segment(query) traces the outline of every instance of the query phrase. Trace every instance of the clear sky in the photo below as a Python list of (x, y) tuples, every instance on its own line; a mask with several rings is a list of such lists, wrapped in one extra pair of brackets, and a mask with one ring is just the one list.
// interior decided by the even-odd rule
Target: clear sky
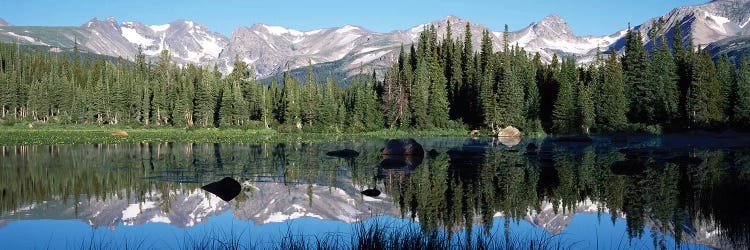
[(514, 1), (494, 0), (443, 1), (439, 0), (374, 0), (370, 1), (312, 0), (297, 1), (285, 0), (234, 0), (230, 1), (208, 0), (81, 0), (71, 1), (49, 0), (0, 0), (0, 17), (16, 25), (45, 26), (79, 26), (94, 17), (102, 19), (113, 15), (118, 21), (138, 21), (148, 24), (163, 24), (179, 19), (190, 20), (207, 25), (210, 30), (230, 35), (232, 30), (241, 26), (250, 26), (254, 23), (262, 23), (302, 30), (343, 26), (347, 24), (361, 26), (374, 31), (381, 32), (404, 29), (451, 15), (483, 24), (496, 31), (501, 31), (506, 23), (512, 31), (520, 29), (550, 14), (557, 14), (567, 21), (576, 35), (608, 35), (626, 27), (628, 23), (638, 25), (651, 18), (665, 14), (675, 7), (705, 3), (709, 0), (518, 0)]

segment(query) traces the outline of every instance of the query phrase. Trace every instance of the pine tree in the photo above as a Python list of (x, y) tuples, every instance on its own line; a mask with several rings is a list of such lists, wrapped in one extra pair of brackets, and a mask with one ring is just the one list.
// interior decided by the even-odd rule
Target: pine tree
[(718, 86), (716, 78), (716, 72), (712, 61), (708, 53), (698, 49), (693, 66), (691, 82), (687, 99), (687, 108), (692, 126), (703, 127), (707, 127), (711, 122), (719, 120), (719, 108), (715, 98), (718, 93)]
[[(501, 73), (501, 77), (497, 89), (497, 102), (499, 113), (499, 117), (498, 125), (502, 127), (509, 126), (521, 127), (524, 123), (524, 85), (520, 80), (525, 62), (520, 58), (526, 55), (520, 55), (516, 52), (509, 49), (505, 42), (502, 61), (500, 69)], [(507, 38), (507, 24), (504, 36)]]
[(556, 100), (554, 105), (552, 114), (553, 124), (553, 128), (556, 133), (567, 133), (574, 132), (578, 120), (576, 114), (576, 98), (575, 89), (577, 85), (577, 79), (575, 69), (575, 63), (570, 59), (563, 60), (561, 71), (557, 76), (559, 87)]
[(414, 82), (410, 90), (410, 98), (409, 102), (411, 106), (410, 111), (412, 120), (411, 123), (413, 127), (423, 129), (431, 127), (431, 123), (427, 113), (428, 98), (428, 94), (430, 83), (430, 75), (428, 66), (424, 59), (420, 58), (417, 63), (417, 67), (415, 73)]
[(734, 125), (738, 128), (747, 130), (750, 126), (750, 63), (744, 58), (738, 70), (737, 81), (735, 89), (737, 99), (733, 106), (733, 110), (734, 114), (733, 119)]
[(717, 83), (719, 84), (719, 92), (716, 98), (720, 112), (721, 112), (722, 121), (728, 120), (732, 115), (732, 104), (735, 100), (733, 91), (736, 80), (735, 79), (733, 66), (726, 54), (720, 54), (715, 63)]
[(195, 84), (195, 108), (194, 119), (201, 127), (210, 127), (214, 125), (214, 112), (216, 108), (216, 99), (214, 87), (217, 86), (217, 80), (211, 72), (207, 70), (202, 71), (203, 78)]
[(537, 65), (541, 65), (540, 57), (535, 57), (533, 61), (530, 61), (523, 50), (522, 50), (521, 54), (523, 54), (524, 62), (519, 75), (519, 81), (523, 87), (524, 99), (524, 114), (526, 121), (525, 129), (531, 132), (541, 132), (542, 130), (540, 116), (540, 112), (541, 98), (537, 81), (538, 70)]
[(234, 95), (231, 84), (224, 83), (221, 93), (221, 103), (219, 107), (219, 113), (220, 127), (224, 128), (229, 127), (235, 125), (236, 117), (235, 109), (237, 105), (235, 103)]
[(318, 95), (318, 84), (314, 77), (312, 65), (311, 61), (308, 61), (307, 77), (303, 93), (302, 92), (301, 104), (303, 108), (301, 110), (302, 122), (308, 126), (312, 127), (317, 118), (316, 116), (321, 112), (318, 109), (319, 105), (318, 103), (320, 99), (317, 95)]
[(300, 114), (301, 109), (299, 95), (299, 87), (297, 81), (292, 78), (288, 71), (284, 73), (283, 82), (283, 93), (281, 97), (282, 102), (285, 103), (284, 107), (283, 116), (284, 124), (289, 126), (293, 126), (299, 129), (303, 128), (302, 127), (302, 122)]
[(641, 120), (649, 124), (668, 123), (674, 122), (678, 117), (679, 92), (678, 88), (677, 69), (672, 54), (663, 37), (662, 38), (659, 48), (654, 51), (648, 62), (647, 79), (644, 91), (646, 94), (637, 101), (645, 103), (640, 107), (645, 111), (643, 115), (645, 119)]
[(604, 78), (599, 91), (599, 97), (603, 100), (598, 108), (595, 116), (604, 129), (617, 131), (624, 128), (627, 123), (627, 118), (625, 114), (627, 113), (627, 105), (625, 97), (623, 82), (622, 68), (620, 64), (615, 50), (612, 47), (609, 53), (609, 58), (606, 62), (604, 72)]
[(432, 59), (431, 65), (430, 85), (427, 108), (430, 119), (430, 123), (435, 127), (444, 128), (448, 126), (449, 116), (449, 105), (446, 90), (446, 81), (445, 76), (441, 71), (436, 70), (439, 66), (436, 60)]
[(473, 50), (472, 36), (470, 23), (466, 22), (461, 58), (462, 80), (463, 87), (460, 91), (460, 94), (463, 99), (462, 101), (466, 106), (463, 118), (465, 122), (475, 127), (482, 125), (483, 121), (480, 99), (480, 77), (477, 77), (478, 75), (475, 65), (475, 56)]
[(460, 52), (463, 46), (462, 42), (458, 40), (453, 43), (452, 55), (450, 58), (448, 67), (450, 67), (450, 77), (446, 78), (450, 81), (451, 93), (449, 96), (450, 108), (450, 119), (455, 120), (464, 117), (467, 111), (467, 101), (468, 97), (464, 96), (466, 85), (463, 81), (463, 74), (461, 64), (463, 59)]
[(622, 61), (623, 74), (625, 86), (625, 96), (630, 108), (630, 119), (637, 122), (649, 121), (648, 116), (656, 113), (652, 109), (654, 104), (658, 102), (654, 84), (648, 85), (646, 79), (646, 53), (642, 41), (642, 37), (639, 31), (634, 31), (629, 29), (626, 38), (625, 52)]
[(685, 44), (682, 38), (683, 36), (681, 30), (681, 22), (677, 22), (674, 27), (673, 44), (675, 63), (677, 67), (678, 86), (680, 95), (679, 97), (678, 112), (683, 123), (689, 122), (691, 116), (688, 113), (688, 98), (689, 90), (692, 80), (692, 69), (693, 55), (692, 46), (685, 47)]
[(594, 125), (595, 119), (595, 112), (594, 103), (592, 95), (592, 89), (590, 85), (581, 84), (579, 87), (578, 105), (580, 112), (581, 121), (581, 125), (585, 133), (589, 134), (589, 129)]

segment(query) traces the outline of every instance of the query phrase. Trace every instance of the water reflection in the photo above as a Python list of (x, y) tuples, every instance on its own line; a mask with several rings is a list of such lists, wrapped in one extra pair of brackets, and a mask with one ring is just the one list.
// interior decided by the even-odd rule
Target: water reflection
[[(360, 143), (313, 144), (309, 143), (244, 145), (230, 144), (151, 143), (124, 145), (3, 146), (0, 161), (1, 216), (0, 228), (12, 221), (47, 219), (79, 219), (94, 227), (114, 228), (118, 225), (139, 225), (149, 222), (163, 222), (183, 228), (205, 223), (207, 219), (230, 211), (234, 219), (259, 225), (308, 217), (352, 223), (379, 215), (414, 219), (425, 233), (438, 230), (456, 233), (479, 224), (486, 230), (503, 228), (507, 243), (514, 225), (525, 222), (554, 236), (570, 230), (577, 215), (591, 214), (614, 225), (623, 220), (626, 225), (620, 233), (630, 240), (647, 238), (651, 248), (664, 248), (672, 243), (693, 243), (722, 248), (744, 248), (750, 245), (750, 218), (747, 214), (750, 204), (743, 195), (750, 191), (750, 155), (746, 143), (706, 138), (661, 137), (636, 137), (612, 145), (609, 138), (596, 138), (592, 144), (558, 143), (543, 139), (525, 139), (510, 148), (493, 139), (417, 139), (431, 157), (383, 156), (380, 150), (386, 140), (370, 139)], [(206, 184), (230, 177), (236, 181), (231, 195), (218, 197), (201, 189)], [(355, 150), (359, 156), (342, 158), (325, 154), (343, 148)]]

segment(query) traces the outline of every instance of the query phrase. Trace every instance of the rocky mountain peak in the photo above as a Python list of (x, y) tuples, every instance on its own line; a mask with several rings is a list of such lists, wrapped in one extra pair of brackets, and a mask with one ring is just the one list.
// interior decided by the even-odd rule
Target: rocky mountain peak
[(0, 19), (0, 26), (12, 26), (14, 25), (10, 23), (1, 18)]
[(567, 23), (560, 17), (554, 14), (552, 14), (547, 16), (538, 22), (534, 23), (532, 27), (536, 32), (539, 35), (552, 38), (559, 38), (574, 37), (573, 33)]

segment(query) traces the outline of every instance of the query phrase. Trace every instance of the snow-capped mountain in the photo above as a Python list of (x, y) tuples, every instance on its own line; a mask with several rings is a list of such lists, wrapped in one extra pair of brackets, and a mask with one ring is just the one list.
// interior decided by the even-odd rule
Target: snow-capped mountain
[[(153, 61), (164, 49), (169, 50), (177, 63), (184, 66), (189, 63), (211, 67), (216, 64), (223, 73), (231, 72), (235, 58), (242, 60), (253, 66), (257, 77), (262, 78), (280, 73), (286, 70), (305, 67), (309, 64), (332, 63), (334, 69), (351, 75), (357, 73), (360, 66), (367, 70), (382, 70), (393, 62), (402, 44), (408, 46), (417, 40), (420, 32), (430, 25), (436, 26), (439, 37), (445, 37), (447, 24), (451, 22), (453, 38), (463, 39), (466, 23), (470, 23), (474, 50), (479, 48), (482, 31), (487, 30), (484, 25), (453, 16), (448, 16), (434, 22), (417, 25), (405, 30), (397, 30), (386, 33), (373, 32), (365, 28), (351, 25), (305, 31), (300, 31), (272, 25), (260, 24), (235, 29), (229, 38), (209, 30), (206, 26), (183, 20), (160, 25), (148, 25), (135, 21), (119, 23), (113, 18), (103, 20), (93, 19), (79, 27), (26, 27), (10, 26), (0, 19), (0, 41), (13, 42), (56, 47), (56, 50), (71, 48), (75, 39), (82, 49), (95, 53), (112, 56), (119, 56), (132, 60), (139, 45)], [(705, 47), (718, 41), (750, 35), (750, 0), (716, 0), (700, 5), (679, 7), (663, 16), (654, 18), (632, 28), (643, 34), (645, 45), (650, 48), (662, 33), (671, 41), (674, 24), (679, 22), (686, 40)], [(576, 36), (560, 16), (550, 15), (519, 30), (508, 32), (509, 44), (519, 46), (532, 53), (539, 52), (543, 61), (549, 62), (553, 54), (575, 57), (579, 63), (590, 63), (598, 51), (605, 51), (610, 47), (622, 49), (627, 26), (624, 22), (622, 28), (607, 36)], [(502, 49), (503, 31), (491, 31), (495, 51)]]
[[(40, 205), (32, 204), (0, 217), (0, 223), (19, 217), (44, 219), (49, 210), (61, 211), (55, 215), (63, 219), (79, 218), (94, 227), (114, 228), (120, 224), (127, 225), (138, 225), (149, 222), (160, 222), (183, 228), (190, 227), (204, 223), (211, 217), (231, 210), (235, 218), (260, 225), (275, 222), (282, 222), (302, 217), (309, 217), (353, 223), (380, 215), (399, 216), (399, 211), (389, 196), (382, 194), (375, 198), (361, 195), (359, 189), (364, 189), (350, 185), (339, 188), (319, 185), (287, 185), (283, 183), (263, 182), (242, 182), (244, 191), (234, 200), (227, 202), (201, 189), (184, 188), (164, 194), (159, 191), (148, 192), (142, 200), (120, 197), (86, 201), (74, 206), (58, 201), (45, 202)], [(244, 200), (238, 203), (238, 199)], [(168, 197), (168, 201), (163, 200)]]
[(227, 39), (223, 36), (217, 33), (210, 32), (206, 26), (189, 21), (178, 20), (167, 24), (159, 25), (147, 25), (137, 22), (123, 22), (120, 28), (120, 34), (131, 43), (142, 47), (144, 54), (148, 56), (156, 56), (160, 54), (162, 50), (169, 50), (173, 57), (185, 63), (209, 65), (217, 62), (220, 55), (228, 43)]
[(151, 57), (156, 57), (164, 50), (169, 50), (172, 57), (177, 63), (184, 65), (189, 63), (201, 65), (211, 65), (217, 62), (220, 54), (228, 44), (227, 39), (220, 34), (209, 31), (206, 26), (189, 21), (179, 20), (164, 25), (145, 25), (139, 22), (132, 21), (119, 24), (115, 19), (110, 17), (103, 21), (98, 20), (95, 18), (80, 27), (91, 33), (83, 47), (92, 52), (112, 56), (120, 56), (132, 60), (135, 56), (140, 45), (144, 54)]
[[(282, 183), (264, 182), (243, 182), (242, 203), (235, 201), (225, 202), (213, 195), (200, 189), (181, 189), (164, 194), (159, 191), (147, 192), (143, 200), (121, 197), (113, 197), (83, 201), (74, 206), (59, 200), (34, 204), (18, 209), (13, 213), (0, 217), (0, 227), (19, 218), (30, 219), (50, 219), (48, 211), (57, 211), (54, 219), (80, 219), (95, 228), (109, 228), (113, 230), (121, 224), (127, 226), (141, 225), (145, 223), (164, 223), (183, 228), (193, 227), (206, 223), (211, 217), (231, 211), (233, 217), (242, 221), (251, 221), (257, 225), (278, 222), (284, 222), (303, 217), (308, 217), (350, 223), (360, 222), (376, 216), (384, 216), (401, 217), (399, 208), (386, 193), (374, 198), (361, 195), (355, 186), (348, 185), (341, 188), (318, 185), (286, 185)], [(576, 214), (587, 213), (600, 213), (607, 214), (612, 212), (599, 202), (587, 199), (562, 209), (562, 204), (555, 205), (547, 201), (542, 201), (538, 211), (531, 207), (522, 219), (527, 221), (533, 226), (541, 228), (553, 235), (564, 233)], [(732, 244), (718, 234), (718, 226), (711, 220), (696, 220), (689, 232), (683, 236), (684, 242), (699, 244), (720, 248), (732, 248)], [(652, 230), (673, 234), (670, 228), (661, 228), (659, 223), (647, 218), (644, 225)], [(616, 217), (625, 220), (626, 214), (617, 212)], [(474, 223), (481, 223), (481, 217), (475, 216)], [(497, 213), (492, 217), (504, 217), (503, 213)], [(163, 201), (168, 196), (170, 201)]]
[(0, 18), (0, 26), (13, 26), (12, 24), (5, 21), (4, 19)]
[(226, 71), (231, 71), (233, 62), (236, 56), (247, 63), (255, 66), (256, 72), (261, 77), (283, 72), (288, 67), (292, 69), (306, 66), (310, 63), (315, 64), (340, 60), (348, 55), (361, 53), (363, 48), (368, 52), (373, 52), (363, 47), (378, 34), (363, 28), (349, 25), (336, 28), (320, 29), (308, 31), (299, 31), (282, 27), (262, 24), (256, 24), (250, 27), (243, 27), (235, 29), (230, 40), (230, 45), (221, 58), (222, 63), (220, 66)]
[(674, 34), (674, 25), (679, 24), (682, 31), (685, 42), (692, 40), (693, 44), (697, 46), (705, 47), (712, 43), (731, 37), (750, 34), (750, 26), (746, 25), (750, 22), (750, 1), (746, 0), (716, 0), (700, 5), (679, 7), (660, 17), (657, 17), (647, 21), (643, 24), (635, 27), (644, 37), (648, 46), (659, 36), (665, 34), (669, 40)]

